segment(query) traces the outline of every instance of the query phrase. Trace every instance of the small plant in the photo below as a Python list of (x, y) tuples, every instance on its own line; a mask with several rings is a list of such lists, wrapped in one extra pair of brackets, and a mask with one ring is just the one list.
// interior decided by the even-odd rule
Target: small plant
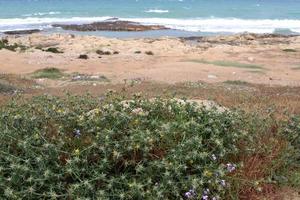
[(145, 54), (148, 55), (153, 55), (155, 54), (151, 51), (146, 51)]
[(63, 53), (65, 52), (58, 50), (60, 49), (53, 47), (49, 47), (51, 48), (47, 48), (47, 49), (43, 51), (48, 52), (49, 52), (57, 54), (59, 53)]
[(141, 54), (142, 52), (138, 50), (138, 51), (133, 52), (136, 54)]
[(249, 85), (249, 83), (245, 81), (237, 80), (228, 80), (224, 82), (225, 84), (238, 85)]
[(23, 45), (19, 44), (16, 43), (11, 45), (7, 39), (3, 39), (1, 40), (0, 41), (0, 50), (2, 49), (6, 49), (12, 51), (17, 51), (18, 48), (20, 51), (24, 51), (28, 49), (29, 48)]
[(32, 75), (33, 78), (40, 78), (57, 79), (62, 78), (64, 76), (64, 72), (63, 74), (60, 69), (56, 68), (45, 68), (43, 69), (42, 69), (35, 71)]
[(281, 51), (288, 52), (297, 52), (297, 50), (293, 49), (284, 49)]
[(80, 54), (82, 55), (79, 55), (78, 59), (85, 59), (85, 60), (89, 58), (88, 55), (84, 54)]
[(17, 89), (15, 87), (11, 85), (6, 83), (1, 83), (0, 81), (0, 94), (3, 93), (10, 93), (15, 91)]
[[(99, 55), (111, 55), (111, 52), (109, 51), (98, 50), (95, 52)], [(116, 54), (117, 54), (117, 53), (116, 52)]]

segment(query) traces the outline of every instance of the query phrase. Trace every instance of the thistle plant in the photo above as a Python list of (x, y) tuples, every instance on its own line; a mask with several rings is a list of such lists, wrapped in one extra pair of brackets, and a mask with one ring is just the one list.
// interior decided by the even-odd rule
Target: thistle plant
[(17, 100), (0, 109), (0, 199), (206, 199), (211, 200), (222, 199), (230, 185), (225, 180), (239, 167), (239, 163), (233, 163), (231, 158), (238, 153), (237, 143), (245, 138), (241, 117), (237, 113), (230, 111), (219, 111), (215, 108), (207, 108), (182, 100), (157, 98), (153, 99), (145, 99), (136, 94), (130, 101), (113, 93), (110, 93), (100, 99), (88, 96), (69, 96), (62, 98), (50, 96), (41, 96), (22, 102)]

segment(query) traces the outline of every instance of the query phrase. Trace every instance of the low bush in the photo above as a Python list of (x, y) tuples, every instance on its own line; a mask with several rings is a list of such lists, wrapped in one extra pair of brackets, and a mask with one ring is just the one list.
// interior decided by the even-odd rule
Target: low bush
[(3, 40), (0, 40), (0, 50), (2, 49), (6, 49), (12, 51), (17, 51), (19, 49), (20, 51), (24, 51), (29, 48), (25, 46), (20, 44), (15, 43), (13, 44), (9, 44), (9, 41), (5, 39), (1, 39)]
[(65, 75), (64, 74), (61, 70), (57, 68), (52, 67), (50, 68), (46, 68), (35, 71), (32, 75), (33, 78), (40, 78), (57, 79), (61, 78)]
[(236, 113), (227, 111), (220, 112), (216, 109), (208, 109), (180, 100), (171, 99), (167, 100), (157, 99), (147, 100), (136, 96), (130, 101), (126, 101), (122, 98), (108, 95), (105, 100), (100, 100), (90, 97), (71, 96), (65, 99), (49, 96), (36, 97), (29, 102), (19, 103), (13, 102), (0, 111), (1, 144), (0, 149), (2, 155), (0, 165), (0, 197), (11, 199), (34, 199), (45, 198), (74, 199), (80, 198), (107, 199), (222, 199), (226, 193), (227, 183), (227, 176), (236, 170), (238, 163), (230, 163), (230, 157), (238, 153), (237, 142), (245, 137), (241, 119)]
[[(256, 132), (263, 133), (268, 127), (266, 121), (260, 121), (257, 117), (249, 118), (244, 114), (226, 109), (221, 111), (216, 108), (206, 108), (197, 104), (177, 99), (146, 99), (135, 94), (130, 101), (111, 92), (100, 98), (88, 96), (68, 96), (64, 97), (44, 96), (35, 97), (30, 100), (15, 100), (0, 109), (0, 178), (0, 199), (199, 199), (203, 200), (230, 199), (238, 199), (240, 188), (235, 191), (239, 183), (255, 184), (257, 169), (252, 161), (252, 157), (265, 156), (271, 159), (275, 159), (263, 141), (258, 142)], [(299, 130), (295, 124), (289, 124), (284, 130), (288, 133)], [(249, 163), (254, 169), (246, 177), (241, 173), (246, 169)], [(274, 166), (257, 163), (260, 170), (269, 171), (273, 170), (264, 167)], [(259, 178), (273, 177), (275, 174), (265, 173), (257, 176)], [(297, 145), (295, 137), (291, 136), (291, 145)], [(280, 130), (274, 128), (270, 133)], [(248, 181), (241, 178), (250, 178)]]
[(56, 53), (65, 53), (63, 51), (59, 50), (60, 49), (53, 47), (49, 47), (51, 48), (48, 48), (42, 51), (58, 54)]

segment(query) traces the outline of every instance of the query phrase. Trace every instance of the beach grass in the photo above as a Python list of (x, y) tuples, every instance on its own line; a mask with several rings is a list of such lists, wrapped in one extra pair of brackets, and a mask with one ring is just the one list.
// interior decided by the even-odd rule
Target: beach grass
[(32, 75), (33, 78), (40, 78), (57, 79), (61, 78), (66, 75), (61, 71), (61, 70), (57, 68), (51, 67), (52, 68), (47, 68), (36, 70)]
[(289, 49), (284, 49), (281, 51), (288, 52), (297, 52), (297, 50), (293, 49), (291, 49), (287, 48)]
[(223, 83), (233, 85), (249, 85), (249, 83), (245, 81), (237, 80), (226, 80), (228, 81), (224, 81)]
[(192, 59), (190, 60), (186, 60), (189, 62), (193, 62), (197, 63), (208, 64), (217, 66), (228, 67), (244, 68), (251, 69), (264, 69), (263, 66), (255, 64), (242, 63), (238, 62), (230, 61), (221, 60), (213, 61), (209, 61), (201, 59), (202, 60)]

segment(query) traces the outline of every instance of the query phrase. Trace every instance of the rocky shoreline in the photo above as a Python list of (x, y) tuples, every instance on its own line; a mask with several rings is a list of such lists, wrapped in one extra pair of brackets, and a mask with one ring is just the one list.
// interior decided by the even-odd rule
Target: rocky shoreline
[(128, 21), (106, 21), (102, 22), (96, 22), (88, 24), (54, 24), (51, 26), (61, 28), (65, 30), (78, 31), (141, 31), (160, 30), (165, 30), (170, 28), (166, 28), (168, 27), (157, 25), (143, 25), (139, 23)]
[(41, 30), (39, 29), (30, 29), (28, 30), (23, 30), (7, 31), (3, 32), (4, 34), (9, 35), (23, 35), (37, 33), (41, 32)]

